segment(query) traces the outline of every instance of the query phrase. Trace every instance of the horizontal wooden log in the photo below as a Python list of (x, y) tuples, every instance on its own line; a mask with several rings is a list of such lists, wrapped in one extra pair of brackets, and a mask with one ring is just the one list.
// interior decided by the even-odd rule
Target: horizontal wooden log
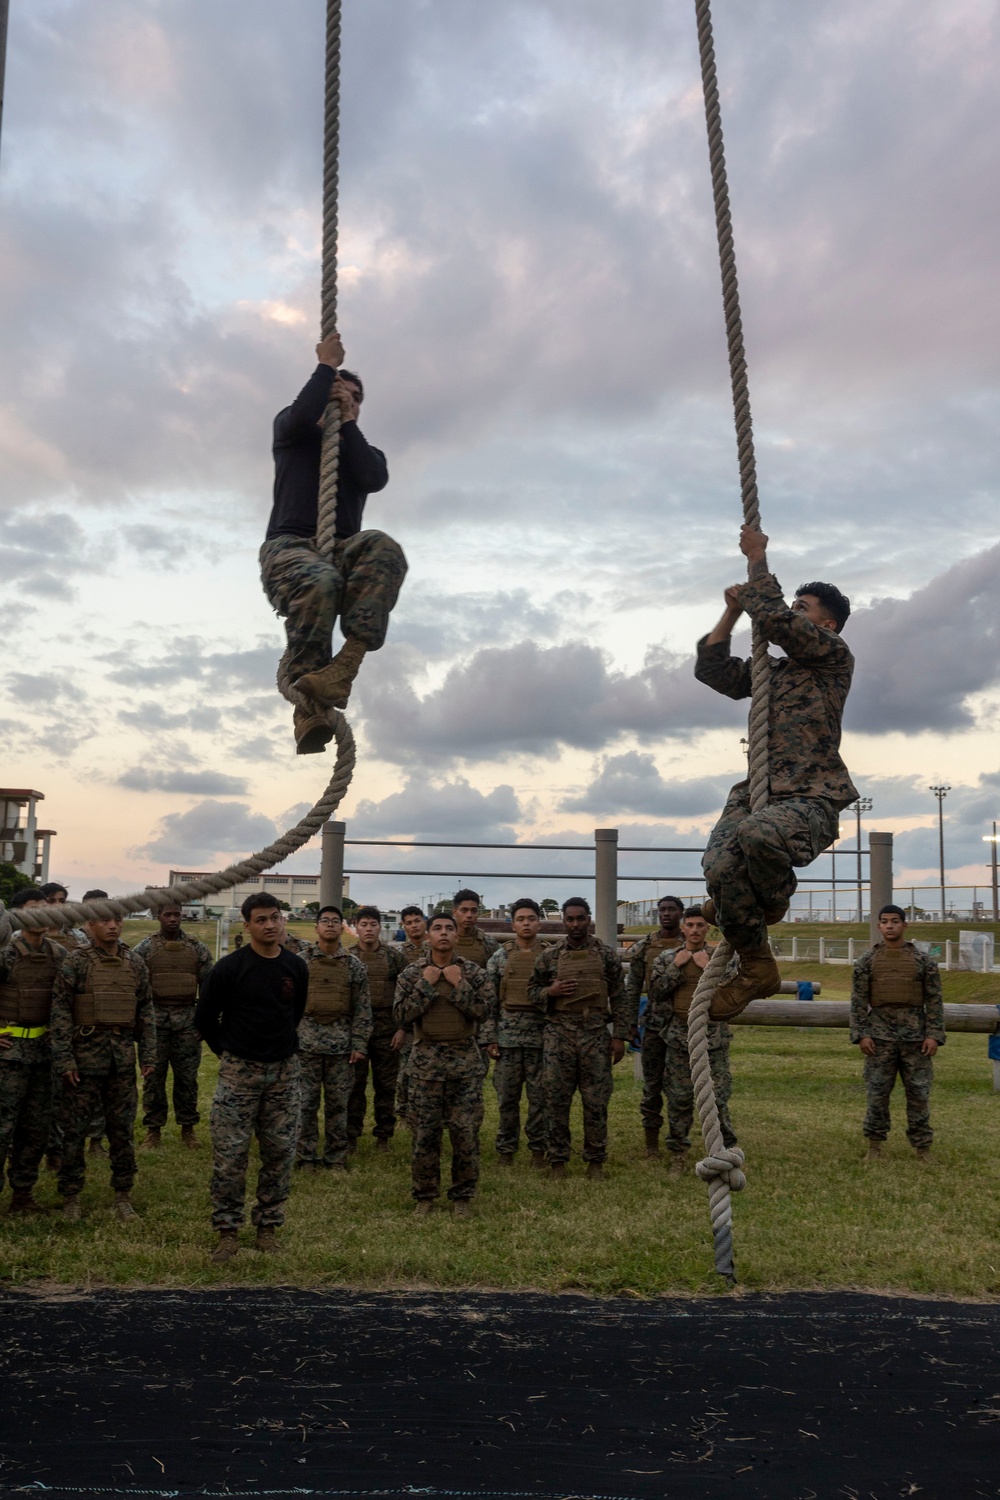
[[(799, 1001), (771, 998), (751, 1002), (744, 1011), (729, 1022), (734, 1025), (835, 1028), (848, 1029), (850, 1022), (850, 1004), (843, 1001)], [(979, 1005), (946, 1003), (944, 1009), (946, 1031), (994, 1034), (1000, 1031), (1000, 1007), (990, 1004)]]

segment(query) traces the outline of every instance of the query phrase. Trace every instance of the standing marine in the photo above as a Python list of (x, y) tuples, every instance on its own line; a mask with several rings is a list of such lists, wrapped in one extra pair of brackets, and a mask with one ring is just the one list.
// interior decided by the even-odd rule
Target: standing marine
[(201, 1057), (201, 1038), (193, 1022), (201, 984), (212, 969), (213, 959), (208, 947), (182, 930), (180, 905), (174, 904), (159, 910), (159, 931), (137, 943), (133, 951), (146, 962), (154, 998), (157, 1048), (156, 1065), (143, 1087), (144, 1148), (157, 1149), (161, 1143), (161, 1133), (168, 1120), (167, 1077), (169, 1068), (173, 1073), (173, 1106), (176, 1123), (181, 1127), (182, 1143), (191, 1150), (199, 1146), (194, 1129), (200, 1118), (198, 1107), (198, 1079)]
[(649, 1158), (659, 1157), (659, 1136), (663, 1126), (663, 1095), (666, 1060), (666, 1043), (662, 1033), (666, 1018), (654, 1006), (648, 989), (654, 964), (662, 953), (672, 951), (683, 942), (680, 923), (686, 906), (678, 896), (667, 895), (657, 902), (659, 928), (645, 936), (628, 951), (626, 973), (626, 994), (629, 1003), (638, 1014), (642, 993), (647, 994), (647, 1007), (643, 1017), (641, 1055), (643, 1083), (640, 1111), (645, 1141), (645, 1155)]
[[(298, 1028), (301, 1075), (301, 1119), (296, 1166), (308, 1171), (346, 1172), (349, 1142), (347, 1119), (349, 1101), (355, 1081), (355, 1067), (365, 1059), (372, 1030), (372, 1017), (367, 972), (357, 957), (342, 946), (343, 916), (341, 909), (331, 904), (321, 907), (316, 919), (316, 942), (303, 953), (309, 973), (306, 1009)], [(324, 1107), (324, 1136), (322, 1153), (319, 1148), (319, 1109)]]
[(398, 1029), (393, 1012), (397, 979), (408, 965), (400, 949), (385, 942), (382, 937), (381, 913), (374, 906), (358, 908), (355, 918), (355, 929), (358, 941), (353, 953), (365, 970), (369, 991), (373, 1024), (366, 1055), (356, 1063), (353, 1089), (348, 1107), (347, 1130), (352, 1152), (363, 1132), (366, 1113), (368, 1076), (371, 1071), (374, 1116), (373, 1131), (377, 1151), (387, 1152), (396, 1124), (396, 1093), (401, 1048), (396, 1035)]
[(527, 1096), (526, 1138), (533, 1166), (544, 1169), (547, 1134), (542, 1070), (545, 1009), (528, 995), (528, 987), (537, 957), (546, 947), (539, 935), (542, 910), (532, 898), (521, 898), (512, 904), (510, 911), (514, 942), (499, 948), (487, 962), (487, 972), (495, 988), (496, 1039), (487, 1049), (496, 1060), (493, 1076), (499, 1111), (496, 1149), (501, 1166), (511, 1167), (520, 1142), (521, 1128), (520, 1110), (522, 1094)]

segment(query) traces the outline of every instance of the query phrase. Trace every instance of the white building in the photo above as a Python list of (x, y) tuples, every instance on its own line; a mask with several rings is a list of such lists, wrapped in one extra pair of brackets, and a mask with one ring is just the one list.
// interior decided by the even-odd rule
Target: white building
[[(293, 911), (299, 911), (308, 904), (320, 900), (320, 875), (286, 875), (267, 873), (214, 896), (210, 895), (204, 898), (206, 915), (234, 915), (247, 897), (264, 891), (287, 903)], [(207, 878), (205, 873), (171, 870), (168, 875), (167, 885), (172, 886)], [(345, 876), (343, 884), (343, 898), (350, 898), (350, 878)]]
[(37, 804), (45, 798), (43, 793), (29, 789), (0, 789), (0, 859), (13, 865), (28, 878), (43, 884), (49, 880), (50, 843), (55, 834), (54, 830), (40, 829), (37, 825)]

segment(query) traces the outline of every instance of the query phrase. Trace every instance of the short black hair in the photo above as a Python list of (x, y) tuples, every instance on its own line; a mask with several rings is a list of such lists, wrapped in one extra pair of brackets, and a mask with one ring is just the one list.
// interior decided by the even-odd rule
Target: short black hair
[(340, 907), (333, 904), (326, 904), (319, 909), (316, 914), (316, 922), (318, 923), (319, 919), (325, 912), (334, 912), (338, 918), (343, 922), (343, 913)]
[(13, 910), (21, 908), (32, 901), (45, 903), (45, 898), (40, 887), (31, 885), (20, 889), (13, 895), (7, 904), (9, 909)]
[(567, 899), (562, 905), (561, 909), (564, 915), (570, 907), (580, 907), (586, 911), (589, 917), (591, 914), (591, 908), (589, 902), (583, 897), (578, 896)]
[(467, 888), (457, 891), (453, 898), (453, 907), (467, 901), (475, 901), (477, 906), (481, 906), (481, 898), (479, 894), (473, 890)]
[(358, 387), (362, 402), (364, 397), (364, 387), (360, 376), (350, 370), (342, 368), (336, 372), (341, 380), (350, 382)]
[(381, 925), (382, 917), (378, 908), (371, 905), (367, 905), (358, 908), (354, 915), (355, 924), (359, 919), (373, 919)]
[(672, 904), (685, 913), (685, 903), (682, 897), (671, 895), (665, 895), (657, 900), (657, 908), (661, 907), (666, 904)]
[(252, 912), (259, 909), (281, 909), (278, 899), (270, 893), (261, 891), (246, 898), (242, 904), (240, 910), (244, 921), (249, 921)]
[(48, 899), (61, 892), (68, 899), (68, 891), (66, 887), (57, 882), (46, 882), (38, 888), (45, 899)]
[(704, 913), (701, 905), (692, 905), (684, 910), (683, 917), (684, 921), (690, 918), (700, 918), (704, 919)]
[(411, 905), (402, 909), (400, 916), (401, 921), (410, 916), (417, 916), (425, 920), (423, 911), (417, 905)]
[(442, 911), (434, 914), (428, 919), (428, 927), (441, 920), (448, 922), (457, 930), (457, 921), (451, 913)]
[(817, 598), (822, 606), (827, 610), (836, 623), (838, 633), (842, 630), (851, 613), (850, 601), (837, 587), (831, 584), (816, 581), (801, 585), (796, 591), (796, 599), (805, 595), (811, 595)]
[(109, 899), (107, 891), (100, 889), (94, 889), (85, 892), (82, 898), (83, 902), (100, 899)]
[(538, 903), (531, 898), (524, 897), (517, 900), (513, 903), (510, 909), (511, 919), (520, 909), (530, 909), (537, 916), (541, 919), (542, 915), (541, 909)]
[(173, 910), (182, 911), (183, 909), (182, 902), (178, 900), (170, 900), (157, 908), (157, 915), (160, 916), (165, 912)]
[(907, 921), (906, 913), (902, 908), (895, 904), (890, 903), (881, 907), (878, 914), (879, 918), (885, 915), (895, 915), (905, 922)]

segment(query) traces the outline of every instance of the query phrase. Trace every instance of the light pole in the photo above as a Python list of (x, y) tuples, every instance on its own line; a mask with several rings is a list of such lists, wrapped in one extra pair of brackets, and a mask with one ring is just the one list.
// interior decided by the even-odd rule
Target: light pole
[(984, 836), (984, 840), (991, 844), (992, 903), (993, 907), (993, 919), (994, 923), (1000, 922), (1000, 896), (998, 896), (998, 866), (997, 845), (998, 841), (997, 826), (997, 821), (993, 820), (992, 826), (993, 830), (992, 835)]
[(945, 865), (943, 825), (943, 802), (946, 795), (951, 789), (950, 785), (942, 784), (928, 788), (938, 799), (939, 809), (938, 817), (939, 825), (939, 853), (940, 875), (941, 916), (942, 923), (946, 918)]
[(831, 847), (832, 871), (832, 886), (831, 893), (832, 915), (832, 920), (835, 924), (837, 920), (836, 895), (837, 897), (836, 884), (836, 842), (842, 835), (842, 831), (838, 826), (838, 832), (837, 837)]
[(858, 922), (863, 921), (863, 903), (862, 836), (861, 821), (863, 815), (870, 812), (874, 806), (871, 798), (859, 797), (855, 803), (851, 805), (850, 810), (856, 814), (857, 844), (857, 880)]
[(8, 23), (9, 0), (0, 0), (0, 133), (2, 130), (6, 48)]

